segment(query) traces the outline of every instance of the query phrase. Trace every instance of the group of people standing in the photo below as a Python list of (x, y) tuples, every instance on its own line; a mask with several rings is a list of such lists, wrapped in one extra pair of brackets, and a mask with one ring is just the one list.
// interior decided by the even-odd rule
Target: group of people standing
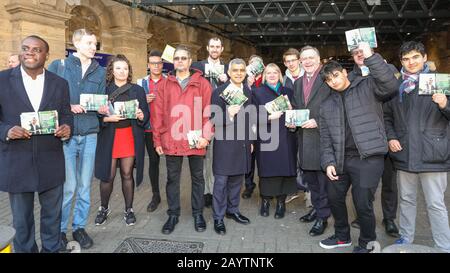
[[(446, 95), (418, 96), (418, 74), (429, 72), (425, 47), (419, 42), (406, 42), (400, 47), (401, 73), (363, 42), (352, 53), (356, 65), (350, 74), (338, 62), (332, 61), (322, 65), (318, 49), (307, 45), (300, 50), (288, 49), (282, 57), (287, 69), (284, 78), (279, 66), (271, 62), (259, 75), (247, 75), (246, 62), (238, 57), (225, 64), (219, 59), (224, 47), (219, 37), (210, 39), (206, 48), (209, 54), (207, 60), (193, 63), (190, 49), (178, 45), (173, 56), (174, 70), (166, 75), (162, 73), (163, 62), (159, 51), (151, 51), (148, 60), (149, 75), (133, 84), (132, 65), (124, 55), (113, 56), (105, 70), (94, 59), (97, 41), (95, 35), (86, 29), (74, 31), (73, 42), (77, 51), (66, 59), (53, 61), (46, 71), (44, 67), (49, 51), (48, 42), (37, 36), (30, 36), (21, 41), (20, 66), (0, 72), (0, 83), (5, 87), (0, 96), (0, 190), (9, 192), (14, 226), (18, 231), (13, 244), (16, 252), (36, 252), (33, 209), (34, 192), (38, 193), (41, 206), (41, 226), (42, 252), (56, 252), (66, 248), (68, 227), (73, 202), (72, 237), (85, 249), (92, 247), (93, 241), (85, 230), (89, 214), (91, 181), (94, 175), (100, 182), (100, 204), (95, 221), (96, 226), (104, 224), (111, 212), (109, 203), (117, 168), (120, 172), (124, 202), (124, 222), (133, 226), (137, 220), (133, 210), (134, 189), (143, 179), (145, 146), (149, 157), (149, 175), (153, 194), (146, 210), (155, 211), (161, 202), (159, 179), (159, 159), (164, 154), (167, 171), (166, 195), (168, 219), (161, 229), (164, 234), (172, 234), (178, 222), (181, 210), (180, 183), (183, 158), (188, 157), (192, 185), (191, 202), (194, 230), (202, 233), (207, 227), (203, 214), (204, 207), (212, 206), (215, 233), (226, 235), (225, 217), (245, 225), (252, 221), (239, 211), (241, 188), (244, 180), (246, 187), (241, 197), (249, 199), (255, 187), (254, 174), (258, 170), (261, 217), (269, 216), (272, 199), (276, 199), (274, 217), (279, 220), (285, 216), (287, 196), (297, 192), (299, 171), (310, 192), (313, 209), (298, 220), (305, 223), (314, 222), (309, 233), (312, 237), (322, 235), (327, 227), (330, 215), (334, 217), (334, 235), (319, 242), (324, 249), (351, 246), (350, 227), (345, 199), (350, 186), (357, 217), (350, 225), (361, 229), (355, 252), (369, 252), (368, 243), (376, 239), (373, 203), (375, 192), (382, 177), (383, 223), (388, 234), (398, 238), (397, 243), (413, 243), (414, 236), (417, 184), (422, 183), (435, 245), (445, 251), (450, 251), (450, 231), (444, 198), (450, 166), (449, 149), (449, 132), (450, 107)], [(53, 135), (32, 136), (26, 128), (20, 127), (20, 112), (58, 110), (60, 126)], [(97, 111), (86, 111), (80, 104), (80, 95), (84, 93), (108, 95), (109, 104), (137, 99), (139, 108), (134, 119), (126, 119), (111, 112), (110, 105), (101, 106)], [(292, 109), (310, 109), (310, 118), (299, 127), (286, 125), (283, 111), (268, 113), (264, 105), (281, 96), (290, 100)], [(231, 87), (247, 98), (242, 105), (228, 105), (221, 95)], [(395, 223), (397, 205), (397, 182), (400, 196), (400, 230)], [(218, 65), (223, 73), (205, 73)], [(193, 148), (188, 135), (198, 134)], [(255, 55), (248, 60), (262, 62), (262, 58)]]

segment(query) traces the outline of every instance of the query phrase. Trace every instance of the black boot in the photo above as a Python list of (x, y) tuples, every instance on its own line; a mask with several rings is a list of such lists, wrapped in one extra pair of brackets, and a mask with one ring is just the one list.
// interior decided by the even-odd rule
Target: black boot
[(277, 202), (276, 209), (274, 217), (277, 219), (279, 219), (284, 218), (285, 214), (285, 205), (286, 195), (282, 195), (277, 197)]
[(271, 199), (266, 198), (262, 198), (262, 201), (260, 211), (260, 215), (264, 217), (268, 217), (269, 216), (270, 200)]

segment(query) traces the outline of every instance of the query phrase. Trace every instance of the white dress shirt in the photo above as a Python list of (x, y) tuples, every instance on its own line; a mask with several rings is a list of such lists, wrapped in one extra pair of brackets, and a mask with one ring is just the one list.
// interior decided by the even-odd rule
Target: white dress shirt
[(37, 112), (39, 111), (39, 107), (42, 99), (44, 89), (45, 69), (44, 69), (42, 74), (38, 75), (34, 81), (25, 71), (21, 65), (21, 70), (23, 81), (24, 86), (29, 99), (36, 113)]

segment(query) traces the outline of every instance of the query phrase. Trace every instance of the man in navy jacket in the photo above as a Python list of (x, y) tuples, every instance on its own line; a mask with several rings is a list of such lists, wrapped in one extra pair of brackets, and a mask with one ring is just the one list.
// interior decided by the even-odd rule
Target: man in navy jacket
[[(34, 192), (38, 192), (41, 209), (40, 220), (40, 229), (42, 245), (41, 252), (57, 252), (60, 248), (60, 231), (61, 209), (63, 194), (63, 184), (65, 179), (63, 145), (61, 140), (70, 138), (73, 119), (70, 111), (69, 96), (69, 87), (65, 80), (52, 73), (45, 70), (44, 66), (48, 57), (49, 47), (47, 42), (38, 36), (29, 36), (22, 40), (20, 58), (21, 66), (0, 72), (0, 84), (2, 88), (0, 95), (0, 168), (0, 191), (8, 192), (13, 216), (13, 225), (16, 230), (16, 235), (13, 242), (15, 252), (39, 252), (35, 239), (34, 206)], [(26, 112), (50, 111), (55, 109), (58, 113), (59, 126), (53, 135), (32, 136), (30, 131), (21, 127), (20, 114)]]
[[(250, 220), (239, 212), (240, 191), (245, 174), (250, 171), (252, 146), (251, 141), (253, 134), (251, 130), (252, 119), (256, 114), (251, 115), (247, 111), (248, 106), (251, 105), (251, 95), (250, 90), (246, 84), (243, 84), (246, 74), (246, 63), (241, 59), (235, 59), (230, 62), (228, 73), (230, 77), (230, 82), (223, 85), (214, 90), (211, 100), (212, 113), (214, 113), (212, 120), (215, 126), (215, 136), (213, 154), (213, 171), (215, 180), (213, 190), (213, 206), (214, 228), (217, 233), (222, 235), (226, 233), (225, 225), (223, 220), (224, 216), (231, 218), (237, 222), (243, 224), (249, 224)], [(242, 105), (228, 105), (221, 96), (225, 90), (230, 87), (238, 90), (249, 99)]]

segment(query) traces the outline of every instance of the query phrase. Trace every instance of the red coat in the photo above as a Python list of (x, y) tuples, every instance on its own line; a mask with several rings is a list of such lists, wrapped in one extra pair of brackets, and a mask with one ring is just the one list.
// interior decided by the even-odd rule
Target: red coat
[(209, 121), (210, 115), (211, 87), (209, 82), (201, 76), (201, 72), (195, 70), (191, 70), (191, 79), (183, 91), (175, 76), (171, 74), (158, 85), (157, 94), (155, 101), (155, 116), (153, 120), (153, 138), (155, 147), (162, 146), (165, 155), (183, 156), (196, 155), (206, 155), (206, 149), (190, 149), (187, 138), (187, 133), (191, 130), (202, 130), (202, 137), (209, 141), (212, 137), (212, 127)]

